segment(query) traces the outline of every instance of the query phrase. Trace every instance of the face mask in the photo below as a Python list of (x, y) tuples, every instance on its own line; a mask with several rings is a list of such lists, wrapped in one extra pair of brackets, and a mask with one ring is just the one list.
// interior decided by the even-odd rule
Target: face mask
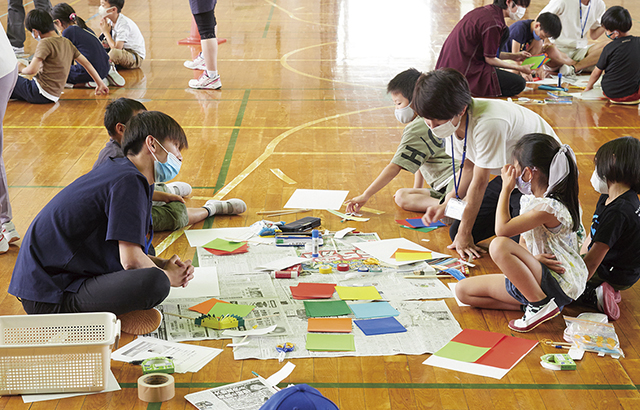
[(99, 6), (98, 13), (101, 18), (102, 18), (106, 17), (108, 13), (106, 8), (102, 6)]
[(595, 191), (601, 194), (608, 194), (608, 186), (606, 180), (605, 180), (598, 175), (596, 170), (595, 169), (590, 180), (591, 183)]
[(522, 173), (522, 174), (516, 178), (516, 186), (519, 191), (524, 195), (532, 195), (531, 185), (531, 181), (527, 182), (523, 181), (522, 177), (524, 174), (524, 169)]
[(461, 121), (458, 122), (458, 125), (454, 126), (451, 120), (447, 122), (436, 127), (431, 129), (433, 135), (438, 138), (443, 139), (448, 137), (452, 135), (457, 130), (459, 126)]
[(32, 30), (31, 34), (33, 38), (37, 41), (40, 41), (41, 39), (40, 35), (36, 36)]
[(534, 29), (533, 34), (533, 36), (536, 41), (540, 41), (541, 40), (541, 36), (540, 38), (536, 33)]
[(415, 114), (409, 104), (405, 108), (395, 109), (395, 116), (398, 121), (404, 124), (411, 122)]
[(526, 10), (526, 8), (520, 6), (516, 6), (516, 10), (512, 12), (510, 8), (509, 11), (509, 16), (512, 20), (517, 21), (521, 19), (524, 15)]
[(605, 32), (606, 37), (610, 39), (610, 40), (614, 40), (618, 37), (613, 37), (613, 35), (615, 32), (616, 31), (612, 31), (611, 34)]
[(154, 179), (156, 183), (161, 183), (166, 182), (176, 177), (180, 170), (181, 166), (181, 162), (174, 154), (169, 152), (156, 140), (156, 141), (163, 149), (168, 154), (167, 161), (164, 163), (158, 162), (156, 155), (152, 153), (155, 160), (154, 163)]

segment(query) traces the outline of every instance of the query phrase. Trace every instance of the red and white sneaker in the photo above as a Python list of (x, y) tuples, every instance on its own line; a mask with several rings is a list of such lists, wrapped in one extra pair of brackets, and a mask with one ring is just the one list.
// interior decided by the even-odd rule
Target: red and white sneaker
[(546, 304), (539, 307), (535, 307), (530, 304), (526, 306), (524, 316), (520, 319), (510, 321), (508, 327), (513, 330), (519, 332), (529, 332), (539, 325), (553, 318), (559, 314), (560, 310), (556, 304), (554, 299), (552, 299)]
[(212, 78), (208, 76), (206, 71), (197, 79), (193, 79), (189, 81), (189, 87), (196, 89), (220, 89), (222, 86), (219, 74)]
[(12, 243), (19, 240), (20, 236), (17, 231), (13, 222), (10, 221), (5, 223), (2, 226), (2, 235), (7, 239), (8, 243)]
[(195, 70), (206, 70), (205, 60), (204, 59), (202, 55), (202, 53), (199, 53), (197, 57), (193, 60), (188, 60), (183, 63), (183, 65), (187, 68)]
[(597, 306), (600, 311), (606, 314), (611, 322), (620, 318), (620, 310), (618, 304), (621, 300), (621, 296), (620, 292), (615, 290), (611, 285), (604, 281), (601, 285), (596, 288)]
[(6, 253), (9, 249), (9, 244), (8, 240), (3, 236), (5, 235), (0, 234), (0, 254)]

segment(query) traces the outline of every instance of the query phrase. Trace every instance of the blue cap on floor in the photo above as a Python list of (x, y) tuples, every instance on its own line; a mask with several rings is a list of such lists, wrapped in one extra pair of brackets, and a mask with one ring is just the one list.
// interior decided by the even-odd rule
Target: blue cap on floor
[(259, 410), (339, 410), (335, 404), (325, 397), (316, 389), (306, 384), (300, 384), (283, 389), (272, 396)]

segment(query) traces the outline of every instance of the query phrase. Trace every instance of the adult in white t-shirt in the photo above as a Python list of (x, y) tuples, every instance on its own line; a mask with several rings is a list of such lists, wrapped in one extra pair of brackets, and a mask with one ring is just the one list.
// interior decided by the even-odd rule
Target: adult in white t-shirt
[[(459, 212), (458, 219), (451, 225), (450, 233), (453, 243), (447, 248), (456, 250), (462, 258), (469, 256), (479, 257), (484, 251), (475, 244), (495, 234), (495, 212), (502, 182), (499, 176), (491, 180), (491, 175), (500, 175), (500, 170), (504, 165), (512, 163), (513, 146), (525, 135), (532, 133), (543, 133), (558, 139), (553, 129), (544, 119), (534, 112), (514, 103), (502, 100), (472, 98), (465, 77), (455, 69), (438, 69), (422, 75), (416, 85), (412, 107), (417, 114), (422, 117), (435, 136), (444, 139), (447, 152), (453, 159), (462, 160), (461, 171), (454, 177), (457, 187), (447, 195), (439, 206), (428, 208), (423, 218), (428, 223), (444, 218), (447, 209), (446, 216), (454, 217), (456, 208)], [(512, 216), (519, 215), (520, 192), (515, 190), (511, 194), (510, 209)]]
[[(1, 22), (0, 24), (0, 60), (0, 226), (0, 254), (5, 253), (9, 247), (9, 240), (13, 241), (19, 239), (12, 222), (11, 208), (9, 198), (7, 179), (2, 153), (3, 147), (3, 130), (2, 125), (8, 102), (17, 80), (18, 74), (17, 60)], [(8, 234), (6, 238), (4, 232)]]
[(582, 71), (591, 71), (597, 62), (607, 41), (588, 44), (589, 39), (597, 40), (605, 31), (600, 22), (603, 14), (606, 10), (606, 6), (603, 0), (551, 0), (539, 13), (547, 12), (558, 15), (562, 24), (562, 34), (555, 40), (552, 46), (568, 58), (559, 61), (564, 64), (561, 68), (562, 75), (573, 74)]

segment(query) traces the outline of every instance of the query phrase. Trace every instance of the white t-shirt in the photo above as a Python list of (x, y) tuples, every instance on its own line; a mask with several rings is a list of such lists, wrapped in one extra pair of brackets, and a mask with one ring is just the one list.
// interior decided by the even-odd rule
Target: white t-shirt
[(17, 59), (4, 29), (0, 21), (0, 56), (2, 56), (0, 59), (0, 79), (15, 70), (17, 63)]
[[(542, 133), (550, 135), (560, 142), (552, 127), (540, 116), (536, 113), (515, 103), (502, 100), (473, 98), (469, 110), (469, 124), (467, 134), (467, 145), (466, 158), (472, 161), (474, 165), (481, 168), (490, 169), (492, 174), (499, 175), (503, 166), (512, 163), (512, 154), (514, 146), (524, 135), (532, 133)], [(464, 141), (454, 137), (455, 159), (461, 160), (464, 145)], [(446, 138), (446, 153), (451, 156), (451, 138)], [(459, 127), (465, 127), (464, 120)]]
[(140, 58), (144, 59), (146, 54), (145, 49), (145, 41), (140, 30), (134, 21), (122, 14), (120, 14), (112, 30), (112, 37), (115, 42), (124, 41), (124, 49), (135, 52)]
[[(603, 0), (591, 0), (587, 6), (583, 5), (580, 0), (551, 0), (548, 5), (543, 8), (541, 13), (548, 12), (556, 15), (560, 18), (562, 25), (562, 30), (561, 34), (554, 42), (557, 46), (577, 48), (577, 41), (582, 38), (589, 39), (589, 30), (597, 28), (601, 26), (601, 20), (602, 16), (606, 10), (606, 6)], [(580, 7), (582, 10), (582, 21), (580, 17)], [(584, 26), (584, 33), (581, 26)]]

